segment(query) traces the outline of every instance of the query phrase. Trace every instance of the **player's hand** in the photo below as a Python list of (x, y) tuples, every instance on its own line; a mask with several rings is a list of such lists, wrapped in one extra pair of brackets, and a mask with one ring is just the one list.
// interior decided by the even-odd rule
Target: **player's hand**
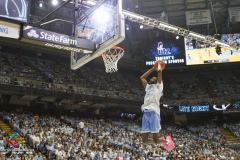
[(152, 70), (154, 71), (158, 71), (153, 65)]

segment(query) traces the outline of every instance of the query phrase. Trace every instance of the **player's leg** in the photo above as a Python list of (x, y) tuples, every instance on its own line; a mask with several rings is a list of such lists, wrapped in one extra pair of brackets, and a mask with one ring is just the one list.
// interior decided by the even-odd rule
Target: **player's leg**
[(151, 138), (149, 138), (149, 133), (142, 133), (142, 142), (146, 144), (154, 144), (155, 143), (153, 139)]
[(155, 143), (160, 144), (167, 150), (172, 150), (174, 148), (174, 144), (171, 137), (169, 136), (166, 137), (166, 141), (164, 138), (159, 138), (159, 133), (161, 129), (160, 120), (160, 115), (156, 114), (158, 113), (153, 112), (151, 113), (150, 128), (151, 132), (153, 135), (153, 139)]
[(160, 120), (161, 122), (160, 117), (160, 115), (159, 115), (153, 111), (149, 114), (151, 114), (150, 117), (151, 117), (150, 124), (150, 128), (151, 132), (153, 135), (153, 141), (158, 144), (163, 144), (168, 142), (163, 138), (159, 138), (159, 133), (161, 129)]
[(158, 144), (164, 144), (168, 142), (168, 141), (163, 138), (159, 138), (159, 133), (153, 133), (153, 141)]
[(145, 112), (143, 113), (142, 122), (142, 129), (141, 134), (142, 132), (142, 142), (148, 144), (154, 144), (154, 142), (152, 138), (149, 138), (149, 133), (151, 132), (150, 129), (150, 125), (149, 121), (151, 117), (150, 116), (152, 115), (148, 114), (151, 112)]

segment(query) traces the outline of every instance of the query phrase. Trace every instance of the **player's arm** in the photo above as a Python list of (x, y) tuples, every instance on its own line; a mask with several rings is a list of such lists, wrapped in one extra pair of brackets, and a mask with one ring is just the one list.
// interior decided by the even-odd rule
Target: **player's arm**
[(159, 70), (158, 73), (158, 78), (157, 79), (159, 84), (163, 83), (162, 82), (162, 70)]
[(147, 78), (149, 75), (150, 74), (154, 71), (157, 70), (153, 67), (146, 72), (140, 77), (143, 87), (146, 88), (147, 84), (148, 84), (147, 79)]
[(162, 71), (161, 64), (165, 62), (161, 61), (158, 63), (158, 75), (157, 80), (160, 85), (162, 82)]

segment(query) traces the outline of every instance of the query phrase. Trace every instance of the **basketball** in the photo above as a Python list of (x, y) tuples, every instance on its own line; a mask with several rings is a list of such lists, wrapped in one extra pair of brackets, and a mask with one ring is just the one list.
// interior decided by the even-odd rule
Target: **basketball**
[(164, 70), (166, 65), (162, 60), (157, 60), (154, 65), (154, 67), (157, 71), (158, 69), (158, 63), (162, 64), (161, 65), (162, 70)]

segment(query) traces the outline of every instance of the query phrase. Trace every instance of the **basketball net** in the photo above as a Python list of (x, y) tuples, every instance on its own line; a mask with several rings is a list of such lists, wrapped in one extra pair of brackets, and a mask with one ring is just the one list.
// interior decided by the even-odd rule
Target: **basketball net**
[(113, 47), (103, 53), (102, 55), (105, 66), (106, 72), (108, 73), (112, 73), (117, 71), (118, 70), (117, 65), (117, 64), (119, 60), (124, 54), (124, 49), (120, 47), (114, 46)]

